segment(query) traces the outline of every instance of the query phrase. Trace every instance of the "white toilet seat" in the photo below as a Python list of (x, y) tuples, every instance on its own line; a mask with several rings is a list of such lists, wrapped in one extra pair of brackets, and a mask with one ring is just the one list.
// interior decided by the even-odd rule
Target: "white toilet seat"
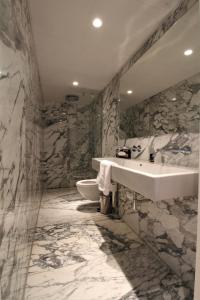
[(76, 183), (77, 189), (82, 196), (86, 199), (94, 201), (99, 201), (99, 191), (97, 181), (96, 179), (88, 179), (84, 180), (81, 180), (77, 182)]
[(95, 179), (87, 179), (85, 180), (81, 180), (76, 183), (78, 185), (97, 185), (97, 180)]

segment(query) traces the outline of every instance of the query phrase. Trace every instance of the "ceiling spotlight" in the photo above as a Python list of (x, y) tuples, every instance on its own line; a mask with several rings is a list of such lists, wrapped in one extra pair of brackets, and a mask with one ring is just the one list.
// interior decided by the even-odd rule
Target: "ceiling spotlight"
[(170, 100), (175, 101), (178, 99), (175, 97), (174, 97)]
[(73, 86), (78, 86), (80, 84), (76, 81), (74, 81), (73, 84)]
[(128, 90), (127, 93), (128, 94), (132, 94), (134, 92), (132, 90)]
[(99, 28), (102, 27), (103, 23), (101, 19), (99, 18), (95, 18), (92, 23), (95, 28)]
[(192, 49), (188, 49), (184, 51), (184, 55), (186, 56), (190, 56), (193, 52), (193, 50)]

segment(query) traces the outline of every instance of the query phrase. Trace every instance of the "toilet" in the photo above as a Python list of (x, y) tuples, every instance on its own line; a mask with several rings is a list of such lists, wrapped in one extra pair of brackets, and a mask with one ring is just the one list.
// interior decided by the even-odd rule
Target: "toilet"
[(99, 192), (98, 188), (97, 179), (85, 179), (87, 180), (83, 180), (76, 182), (77, 189), (78, 191), (85, 199), (95, 201), (99, 201)]

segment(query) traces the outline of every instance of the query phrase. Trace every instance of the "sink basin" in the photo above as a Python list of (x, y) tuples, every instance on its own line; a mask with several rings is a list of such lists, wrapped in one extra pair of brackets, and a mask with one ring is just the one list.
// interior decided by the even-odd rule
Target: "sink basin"
[(92, 168), (99, 172), (100, 165), (100, 161), (104, 159), (111, 161), (116, 164), (112, 165), (111, 174), (112, 180), (125, 186), (132, 190), (137, 192), (149, 199), (156, 201), (168, 199), (176, 197), (190, 196), (197, 195), (198, 191), (198, 169), (194, 169), (178, 167), (174, 166), (166, 166), (158, 164), (140, 161), (131, 159), (127, 159), (109, 157), (105, 158), (92, 158)]

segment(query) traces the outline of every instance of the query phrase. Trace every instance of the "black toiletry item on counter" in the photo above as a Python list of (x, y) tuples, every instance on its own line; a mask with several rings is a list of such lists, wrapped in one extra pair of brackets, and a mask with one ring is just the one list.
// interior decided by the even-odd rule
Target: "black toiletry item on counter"
[(131, 157), (131, 149), (126, 147), (120, 147), (122, 148), (117, 148), (116, 151), (116, 157), (121, 158), (130, 159)]

